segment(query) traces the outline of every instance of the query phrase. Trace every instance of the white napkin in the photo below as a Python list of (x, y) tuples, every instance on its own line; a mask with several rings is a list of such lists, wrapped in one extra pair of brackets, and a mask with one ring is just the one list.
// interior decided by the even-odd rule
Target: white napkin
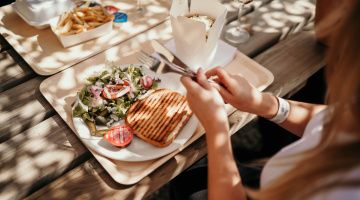
[[(234, 58), (237, 51), (238, 50), (234, 47), (221, 40), (219, 40), (215, 54), (213, 58), (208, 66), (199, 66), (201, 67), (205, 70), (207, 70), (217, 66), (223, 67), (230, 63)], [(174, 55), (178, 57), (178, 55), (176, 51), (175, 42), (173, 38), (172, 40), (168, 41), (165, 45), (166, 48), (171, 51)]]

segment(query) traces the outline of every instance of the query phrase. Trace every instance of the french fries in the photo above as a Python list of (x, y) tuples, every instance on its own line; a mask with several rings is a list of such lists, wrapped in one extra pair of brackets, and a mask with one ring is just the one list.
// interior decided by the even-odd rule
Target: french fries
[(58, 32), (62, 35), (71, 35), (80, 33), (89, 30), (93, 29), (103, 24), (113, 20), (113, 15), (107, 14), (101, 6), (97, 6), (93, 7), (80, 7), (76, 8), (72, 11), (66, 12), (62, 15), (61, 15), (57, 24), (57, 28)]

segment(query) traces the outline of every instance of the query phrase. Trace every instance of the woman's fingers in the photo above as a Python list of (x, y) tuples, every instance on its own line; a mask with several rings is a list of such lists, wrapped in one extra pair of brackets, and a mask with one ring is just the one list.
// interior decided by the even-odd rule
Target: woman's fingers
[(231, 102), (232, 97), (233, 95), (225, 88), (220, 85), (218, 86), (218, 90), (220, 94), (226, 103), (227, 102)]
[(234, 82), (228, 73), (223, 69), (219, 67), (214, 67), (216, 68), (211, 69), (205, 73), (206, 77), (209, 78), (212, 76), (217, 76), (220, 83), (224, 85), (227, 88), (234, 87)]
[(197, 73), (197, 81), (200, 85), (206, 89), (211, 89), (211, 86), (208, 80), (207, 79), (207, 78), (202, 69), (200, 68)]
[(192, 92), (199, 91), (201, 89), (202, 89), (200, 85), (192, 80), (191, 78), (184, 76), (182, 76), (180, 80), (188, 92)]
[(226, 96), (224, 97), (228, 97), (232, 96), (230, 92), (224, 87), (218, 79), (219, 78), (214, 78), (216, 79), (212, 79), (208, 80), (208, 81), (212, 87), (216, 89), (218, 92), (219, 90), (220, 95), (221, 93), (223, 97)]

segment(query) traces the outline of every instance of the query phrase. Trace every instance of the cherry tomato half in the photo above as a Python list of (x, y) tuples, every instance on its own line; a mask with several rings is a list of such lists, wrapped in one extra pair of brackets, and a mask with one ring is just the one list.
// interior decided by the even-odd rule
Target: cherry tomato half
[(112, 127), (107, 133), (104, 137), (104, 139), (115, 146), (120, 147), (125, 147), (130, 144), (133, 138), (133, 133), (130, 127), (126, 125), (117, 125), (119, 126)]

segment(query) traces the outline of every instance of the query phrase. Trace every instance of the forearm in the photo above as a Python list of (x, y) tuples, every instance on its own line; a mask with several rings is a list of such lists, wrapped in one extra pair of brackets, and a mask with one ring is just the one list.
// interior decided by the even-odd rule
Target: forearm
[(319, 112), (327, 107), (326, 105), (322, 105), (306, 103), (294, 101), (289, 101), (290, 105), (290, 111), (289, 115), (285, 121), (279, 125), (284, 128), (298, 136), (302, 137), (303, 134), (307, 125), (311, 118)]
[[(286, 120), (279, 125), (284, 128), (298, 136), (302, 136), (306, 126), (312, 117), (320, 111), (326, 108), (326, 105), (322, 105), (292, 101), (288, 101), (290, 104), (290, 110), (289, 115)], [(255, 114), (265, 118), (269, 119), (275, 116), (277, 112), (278, 108), (278, 102), (276, 98), (272, 95), (267, 93), (263, 93), (263, 98), (261, 106), (259, 106)]]
[(240, 175), (237, 168), (235, 160), (234, 160), (231, 146), (230, 137), (228, 131), (218, 132), (214, 130), (209, 130), (211, 131), (207, 131), (207, 138), (208, 160), (208, 199), (246, 199), (241, 181)]

